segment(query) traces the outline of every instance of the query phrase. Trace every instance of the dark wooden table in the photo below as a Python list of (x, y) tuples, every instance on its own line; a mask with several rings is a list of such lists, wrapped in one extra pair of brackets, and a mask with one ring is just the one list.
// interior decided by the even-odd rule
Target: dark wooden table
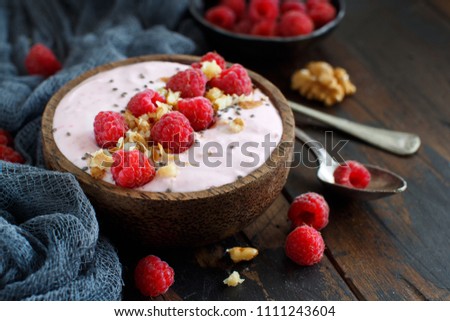
[[(316, 170), (302, 166), (292, 169), (283, 193), (263, 215), (240, 233), (222, 242), (202, 248), (154, 252), (175, 268), (176, 280), (169, 292), (157, 298), (163, 300), (450, 300), (450, 294), (450, 129), (450, 2), (446, 0), (389, 0), (369, 1), (347, 0), (347, 15), (337, 30), (326, 39), (310, 48), (293, 60), (249, 66), (276, 84), (288, 98), (307, 104), (327, 113), (375, 126), (418, 133), (422, 140), (422, 146), (416, 155), (408, 157), (396, 156), (367, 145), (335, 130), (333, 139), (351, 139), (341, 153), (346, 159), (354, 159), (388, 168), (403, 176), (408, 181), (408, 190), (403, 194), (372, 202), (350, 201), (325, 192), (316, 178)], [(297, 194), (312, 191), (324, 194), (331, 207), (330, 224), (322, 231), (327, 248), (323, 261), (311, 267), (298, 267), (284, 256), (283, 243), (291, 227), (286, 215), (290, 202)], [(324, 60), (347, 69), (358, 90), (356, 95), (331, 108), (308, 102), (289, 89), (289, 78), (293, 71), (312, 60)], [(124, 264), (124, 299), (143, 300), (134, 288), (131, 274), (138, 259), (149, 252), (119, 246), (119, 253)], [(230, 246), (252, 246), (259, 249), (260, 255), (252, 262), (233, 265), (223, 253)], [(302, 117), (297, 117), (297, 124), (323, 143), (327, 128), (319, 126)], [(236, 288), (228, 288), (222, 282), (232, 270), (237, 270), (246, 281)], [(297, 142), (297, 151), (302, 147)]]

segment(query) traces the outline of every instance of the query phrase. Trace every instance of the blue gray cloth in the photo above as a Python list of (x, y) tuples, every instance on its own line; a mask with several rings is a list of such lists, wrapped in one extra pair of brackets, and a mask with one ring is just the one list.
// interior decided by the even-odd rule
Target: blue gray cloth
[[(191, 21), (184, 19), (188, 0), (0, 0), (0, 127), (13, 132), (15, 136), (15, 148), (24, 156), (27, 165), (16, 165), (0, 161), (0, 300), (119, 300), (121, 291), (121, 268), (116, 252), (108, 242), (99, 237), (95, 212), (72, 175), (52, 172), (39, 168), (44, 166), (40, 141), (40, 117), (48, 101), (55, 92), (67, 82), (95, 66), (132, 56), (160, 53), (175, 53), (192, 54), (199, 48), (192, 39), (199, 36)], [(30, 47), (37, 42), (43, 43), (52, 49), (63, 64), (63, 69), (48, 79), (27, 75), (24, 66), (24, 60)]]

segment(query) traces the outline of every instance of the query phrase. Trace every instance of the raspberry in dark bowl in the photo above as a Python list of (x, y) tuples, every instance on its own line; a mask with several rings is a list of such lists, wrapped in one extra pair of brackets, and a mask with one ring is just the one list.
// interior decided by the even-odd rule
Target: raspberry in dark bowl
[[(204, 33), (212, 47), (237, 61), (247, 58), (260, 59), (271, 57), (291, 56), (300, 52), (313, 43), (327, 35), (338, 26), (345, 14), (345, 0), (307, 0), (303, 1), (295, 0), (261, 0), (258, 9), (252, 8), (253, 1), (244, 1), (247, 6), (243, 15), (238, 4), (243, 1), (236, 1), (218, 0), (214, 1), (196, 0), (190, 0), (190, 12)], [(271, 2), (277, 3), (277, 9), (271, 8)], [(232, 16), (233, 6), (235, 6), (234, 20), (229, 16)]]

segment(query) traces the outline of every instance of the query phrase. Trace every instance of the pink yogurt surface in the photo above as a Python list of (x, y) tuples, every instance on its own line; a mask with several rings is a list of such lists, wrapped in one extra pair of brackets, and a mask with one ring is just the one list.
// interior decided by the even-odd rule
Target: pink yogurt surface
[[(195, 133), (196, 145), (178, 156), (181, 162), (190, 162), (186, 166), (180, 165), (177, 177), (166, 178), (158, 175), (149, 183), (136, 189), (144, 191), (161, 192), (189, 192), (198, 191), (231, 183), (255, 170), (265, 162), (280, 141), (282, 134), (282, 122), (279, 114), (267, 97), (257, 88), (253, 94), (255, 100), (263, 99), (264, 103), (260, 106), (252, 109), (240, 109), (232, 108), (221, 112), (216, 126), (203, 132)], [(93, 153), (99, 149), (94, 138), (93, 124), (95, 116), (101, 111), (120, 111), (125, 109), (130, 98), (139, 91), (149, 88), (154, 90), (166, 86), (161, 77), (169, 77), (181, 70), (188, 69), (188, 65), (169, 62), (144, 62), (115, 68), (90, 77), (68, 92), (60, 102), (55, 112), (53, 123), (55, 141), (62, 154), (79, 168), (87, 167), (87, 161), (81, 158), (87, 153)], [(231, 133), (227, 120), (241, 117), (245, 123), (244, 130), (238, 133)], [(115, 184), (109, 170), (103, 180)], [(272, 146), (268, 147), (263, 145), (267, 134)], [(247, 148), (241, 148), (246, 143)]]

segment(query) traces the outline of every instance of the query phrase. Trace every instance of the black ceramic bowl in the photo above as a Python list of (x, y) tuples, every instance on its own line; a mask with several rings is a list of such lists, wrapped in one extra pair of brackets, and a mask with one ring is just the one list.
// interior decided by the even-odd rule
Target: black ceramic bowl
[(285, 56), (294, 55), (300, 52), (314, 42), (328, 35), (332, 30), (336, 28), (345, 15), (345, 0), (332, 0), (331, 2), (335, 7), (337, 11), (336, 19), (307, 35), (291, 37), (265, 37), (248, 35), (235, 33), (218, 27), (208, 22), (204, 17), (205, 11), (220, 2), (216, 0), (191, 0), (189, 9), (193, 17), (197, 21), (204, 33), (210, 45), (216, 50), (228, 57), (237, 57), (244, 56), (248, 58), (264, 58), (278, 56)]

